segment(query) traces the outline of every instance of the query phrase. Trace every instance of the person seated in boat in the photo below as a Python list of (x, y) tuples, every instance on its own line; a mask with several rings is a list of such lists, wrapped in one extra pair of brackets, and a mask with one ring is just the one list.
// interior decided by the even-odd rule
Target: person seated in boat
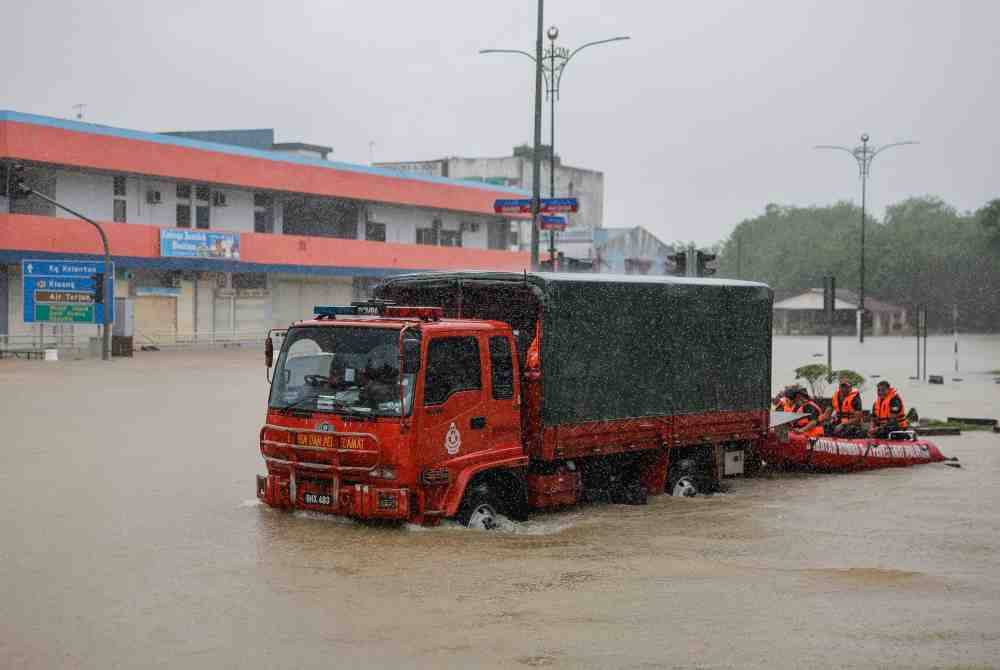
[(823, 410), (809, 395), (804, 387), (797, 387), (794, 391), (795, 406), (793, 411), (806, 414), (792, 425), (791, 431), (811, 437), (820, 437), (824, 434), (822, 420)]
[(872, 412), (872, 423), (869, 432), (870, 437), (888, 438), (893, 431), (906, 431), (909, 427), (903, 401), (896, 389), (892, 387), (888, 381), (882, 380), (877, 384), (877, 397), (874, 402)]
[(774, 397), (773, 402), (774, 411), (787, 412), (794, 412), (794, 401), (792, 392), (795, 387), (791, 386), (787, 386)]
[(863, 423), (863, 406), (860, 392), (852, 386), (849, 378), (841, 375), (837, 390), (833, 393), (830, 410), (823, 415), (827, 426), (827, 434), (832, 436), (848, 438), (858, 438), (865, 437), (866, 432)]

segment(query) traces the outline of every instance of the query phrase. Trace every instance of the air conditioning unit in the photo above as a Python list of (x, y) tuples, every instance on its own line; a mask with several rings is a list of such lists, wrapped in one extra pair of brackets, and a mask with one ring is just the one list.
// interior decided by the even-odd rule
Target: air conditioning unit
[(212, 198), (213, 206), (218, 207), (223, 207), (227, 206), (227, 201), (226, 194), (223, 192), (216, 191), (212, 193)]
[(146, 194), (146, 200), (148, 204), (161, 204), (162, 200), (162, 196), (160, 190), (148, 190)]

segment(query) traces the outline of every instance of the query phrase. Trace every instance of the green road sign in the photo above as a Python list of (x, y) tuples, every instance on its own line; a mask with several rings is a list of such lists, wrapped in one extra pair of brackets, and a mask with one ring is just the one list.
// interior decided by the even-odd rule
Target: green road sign
[(70, 323), (94, 323), (94, 306), (81, 304), (35, 304), (35, 321)]

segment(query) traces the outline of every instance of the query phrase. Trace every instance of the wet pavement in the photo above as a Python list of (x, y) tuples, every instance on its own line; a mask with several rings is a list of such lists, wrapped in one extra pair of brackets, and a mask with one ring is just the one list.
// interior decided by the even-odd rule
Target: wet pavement
[[(279, 513), (256, 504), (253, 475), (263, 470), (256, 443), (267, 393), (260, 351), (140, 353), (134, 361), (0, 362), (0, 445), (0, 666), (16, 668), (188, 667), (193, 668), (503, 667), (608, 668), (994, 667), (1000, 652), (1000, 435), (979, 432), (935, 439), (947, 455), (960, 457), (963, 469), (936, 465), (847, 475), (776, 474), (732, 482), (728, 494), (691, 499), (655, 498), (644, 508), (589, 504), (485, 533), (456, 528), (371, 527), (315, 515)], [(931, 373), (946, 374), (948, 385), (933, 388), (904, 379), (915, 372), (910, 340), (870, 339), (859, 352), (840, 339), (834, 364), (888, 377), (923, 415), (1000, 415), (1000, 388), (986, 372), (1000, 367), (1000, 337), (966, 339), (968, 369), (952, 375), (950, 338), (932, 338)], [(792, 381), (790, 371), (826, 349), (821, 338), (777, 338), (774, 386)]]

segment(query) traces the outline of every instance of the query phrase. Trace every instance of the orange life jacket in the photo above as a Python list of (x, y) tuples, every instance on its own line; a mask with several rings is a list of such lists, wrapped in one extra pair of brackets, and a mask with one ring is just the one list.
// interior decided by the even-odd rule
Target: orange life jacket
[(854, 399), (859, 396), (859, 391), (852, 388), (845, 396), (841, 402), (840, 397), (840, 389), (838, 388), (834, 393), (832, 397), (832, 410), (837, 411), (840, 423), (847, 423), (851, 421), (858, 412), (854, 409), (853, 404)]
[[(885, 424), (890, 422), (894, 422), (902, 429), (908, 428), (908, 422), (905, 417), (906, 417), (905, 407), (895, 388), (890, 388), (884, 397), (875, 400), (872, 412), (878, 424)], [(898, 412), (893, 412), (890, 408), (890, 403), (895, 398), (899, 398), (900, 408)]]
[(540, 351), (541, 329), (541, 324), (540, 319), (536, 323), (535, 334), (533, 339), (528, 348), (526, 355), (526, 370), (536, 371), (540, 370)]
[[(803, 432), (808, 436), (813, 437), (819, 437), (824, 435), (823, 425), (819, 422), (823, 412), (821, 407), (814, 400), (808, 399), (795, 407), (795, 411), (802, 412), (805, 406), (810, 405), (815, 409), (815, 419), (818, 424)], [(801, 430), (810, 423), (814, 419), (807, 415), (797, 420), (795, 424), (796, 428)]]
[(782, 396), (777, 402), (775, 406), (775, 411), (792, 412), (795, 410), (794, 404), (789, 398)]

